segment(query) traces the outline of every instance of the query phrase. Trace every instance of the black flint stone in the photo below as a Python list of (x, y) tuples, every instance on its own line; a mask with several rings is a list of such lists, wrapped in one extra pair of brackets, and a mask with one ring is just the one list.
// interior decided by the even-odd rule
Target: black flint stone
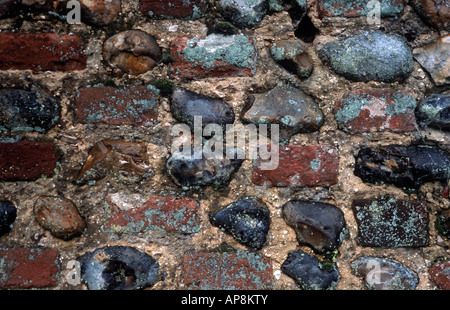
[(405, 146), (395, 145), (389, 145), (375, 148), (365, 148), (361, 149), (356, 157), (356, 161), (354, 174), (359, 177), (365, 182), (376, 184), (380, 184), (384, 183), (391, 184), (407, 189), (417, 189), (423, 184), (430, 181), (447, 181), (450, 177), (450, 154), (436, 146), (418, 145)]
[(420, 126), (424, 127), (426, 126), (443, 130), (450, 131), (450, 94), (446, 95), (440, 94), (433, 94), (420, 102), (416, 109), (416, 117), (417, 121)]
[(11, 227), (15, 220), (17, 215), (17, 210), (13, 203), (12, 203), (8, 201), (0, 201), (0, 236), (10, 232), (11, 231)]
[(294, 250), (288, 254), (288, 256), (281, 266), (281, 270), (286, 274), (294, 279), (303, 290), (323, 290), (332, 289), (338, 282), (340, 277), (335, 265), (329, 264), (324, 265), (314, 256), (308, 254), (300, 250)]
[(172, 94), (171, 111), (175, 119), (181, 123), (185, 123), (190, 126), (193, 131), (194, 127), (194, 116), (202, 116), (202, 123), (203, 127), (208, 124), (217, 124), (221, 126), (225, 129), (225, 124), (233, 124), (235, 119), (235, 115), (232, 109), (222, 100), (209, 97), (189, 91), (183, 88), (177, 87)]
[(305, 245), (309, 245), (317, 252), (331, 252), (337, 250), (341, 243), (342, 239), (342, 234), (345, 227), (345, 219), (341, 210), (335, 206), (330, 204), (318, 202), (311, 202), (299, 200), (294, 200), (286, 203), (282, 208), (283, 216), (287, 224), (295, 230), (299, 243)]
[(176, 184), (186, 189), (207, 186), (212, 186), (215, 188), (219, 188), (226, 187), (229, 183), (233, 175), (240, 167), (244, 159), (228, 159), (225, 155), (221, 158), (206, 158), (204, 154), (200, 155), (198, 160), (195, 155), (196, 153), (190, 156), (184, 156), (180, 153), (174, 153), (167, 162), (166, 168), (169, 175)]
[(159, 265), (156, 260), (147, 254), (129, 246), (107, 246), (84, 254), (77, 259), (81, 264), (81, 278), (87, 285), (90, 290), (134, 290), (153, 286), (160, 278), (158, 274), (159, 270)]
[(11, 131), (36, 131), (41, 133), (45, 133), (55, 125), (59, 118), (60, 113), (60, 109), (57, 102), (53, 98), (47, 97), (36, 92), (31, 92), (19, 89), (6, 89), (0, 91), (0, 129)]
[(270, 212), (263, 202), (253, 197), (243, 197), (220, 210), (214, 213), (210, 214), (210, 220), (213, 225), (218, 227), (234, 237), (240, 243), (250, 248), (257, 250), (261, 249), (266, 241), (267, 234), (270, 226)]

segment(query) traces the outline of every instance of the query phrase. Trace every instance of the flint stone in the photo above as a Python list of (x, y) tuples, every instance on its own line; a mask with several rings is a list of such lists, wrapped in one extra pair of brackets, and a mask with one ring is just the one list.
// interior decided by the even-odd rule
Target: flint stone
[(398, 80), (403, 80), (409, 76), (412, 71), (414, 66), (412, 53), (406, 41), (399, 35), (388, 35), (378, 31), (367, 31), (344, 40), (328, 42), (322, 48), (319, 53), (320, 58), (326, 63), (328, 63), (337, 74), (341, 75), (350, 80), (368, 82), (368, 81), (391, 82)]
[(213, 225), (218, 227), (227, 233), (233, 236), (235, 240), (248, 247), (257, 250), (261, 249), (266, 241), (267, 234), (270, 226), (270, 212), (265, 204), (260, 200), (254, 197), (243, 197), (220, 210), (214, 213), (210, 214), (210, 220)]

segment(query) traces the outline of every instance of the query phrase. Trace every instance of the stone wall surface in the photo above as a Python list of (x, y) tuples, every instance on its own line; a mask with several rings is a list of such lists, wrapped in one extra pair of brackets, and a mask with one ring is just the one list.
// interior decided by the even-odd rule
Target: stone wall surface
[[(73, 13), (65, 1), (0, 1), (0, 289), (145, 289), (162, 290), (209, 289), (298, 290), (323, 289), (346, 290), (387, 289), (445, 290), (450, 288), (450, 63), (449, 6), (447, 1), (419, 0), (346, 1), (342, 0), (113, 0), (79, 1), (81, 22), (68, 23)], [(172, 154), (175, 124), (195, 125), (194, 116), (202, 116), (203, 124), (219, 124), (218, 132), (228, 124), (280, 128), (279, 162), (275, 170), (264, 169), (265, 158), (197, 158)], [(380, 4), (379, 24), (373, 11)]]

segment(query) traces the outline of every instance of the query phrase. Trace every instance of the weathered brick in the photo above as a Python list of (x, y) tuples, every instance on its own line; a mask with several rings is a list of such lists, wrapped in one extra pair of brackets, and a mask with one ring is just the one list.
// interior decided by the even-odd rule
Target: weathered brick
[(33, 71), (66, 71), (83, 70), (86, 66), (86, 57), (84, 53), (82, 40), (76, 35), (59, 35), (52, 33), (39, 33), (35, 34), (13, 33), (6, 33), (0, 33), (0, 70), (16, 69), (21, 70), (29, 69)]
[[(366, 16), (370, 11), (374, 9), (374, 5), (370, 6), (369, 1), (365, 0), (348, 0), (344, 1), (340, 0), (318, 0), (319, 10), (322, 17), (342, 16), (347, 17), (351, 17)], [(381, 17), (394, 16), (399, 14), (403, 11), (404, 1), (402, 0), (380, 0)]]
[(216, 77), (251, 76), (256, 69), (257, 53), (251, 38), (243, 35), (236, 35), (226, 36), (219, 34), (212, 34), (204, 39), (184, 37), (177, 38), (172, 42), (171, 49), (171, 53), (174, 59), (169, 68), (169, 77), (174, 78), (197, 79), (201, 78)]
[(41, 142), (21, 141), (23, 142), (9, 143), (0, 143), (0, 181), (33, 181), (38, 179), (43, 176), (51, 176), (55, 173), (55, 169), (59, 159), (55, 144), (46, 142)]
[(184, 281), (185, 285), (189, 288), (210, 289), (214, 290), (225, 289), (267, 290), (272, 289), (273, 281), (273, 271), (271, 259), (258, 254), (242, 250), (238, 250), (235, 252), (205, 252), (199, 251), (185, 256), (183, 261)]
[(416, 101), (414, 95), (406, 91), (399, 90), (395, 90), (391, 88), (370, 88), (352, 91), (344, 95), (341, 99), (336, 101), (336, 108), (335, 117), (338, 123), (343, 129), (352, 133), (358, 132), (383, 131), (406, 132), (415, 130), (416, 123), (415, 119), (414, 110), (416, 106)]
[(165, 0), (140, 0), (141, 4), (141, 9), (142, 13), (152, 18), (169, 18), (192, 19), (198, 19), (203, 15), (207, 8), (207, 4), (206, 0), (173, 0), (169, 1)]
[(124, 88), (119, 88), (99, 86), (100, 87), (89, 87), (81, 88), (75, 101), (75, 114), (79, 122), (84, 123), (104, 123), (110, 125), (133, 124), (148, 124), (153, 123), (157, 120), (158, 108), (157, 94), (153, 88), (142, 86), (135, 86)]
[(51, 287), (56, 285), (58, 280), (60, 269), (58, 258), (58, 251), (54, 249), (34, 248), (16, 248), (12, 249), (0, 249), (0, 288), (5, 289), (17, 289), (38, 288)]
[(256, 161), (256, 165), (253, 170), (253, 184), (258, 185), (284, 187), (329, 186), (337, 183), (339, 159), (337, 149), (331, 146), (325, 145), (311, 145), (307, 146), (291, 145), (279, 146), (279, 163), (277, 168), (272, 170), (263, 170), (260, 166), (262, 159), (258, 158)]
[(429, 242), (428, 227), (427, 229), (428, 220), (427, 205), (425, 201), (416, 201), (381, 198), (382, 199), (368, 199), (354, 200), (352, 206), (353, 210), (358, 226), (358, 234), (357, 241), (361, 246), (394, 248), (401, 247), (419, 247), (428, 246)]
[[(148, 198), (144, 203), (140, 202), (142, 198), (135, 198), (134, 207), (122, 210), (119, 205), (115, 205), (117, 197), (108, 196), (107, 201), (113, 208), (113, 214), (102, 227), (103, 231), (117, 234), (126, 233), (137, 233), (144, 232), (150, 229), (155, 230), (161, 230), (167, 232), (175, 232), (187, 234), (199, 232), (199, 217), (198, 213), (199, 209), (198, 203), (194, 200), (190, 198), (183, 198), (179, 199), (175, 196), (170, 195), (168, 196), (156, 196)], [(127, 200), (134, 199), (130, 196)]]
[(434, 264), (429, 270), (430, 277), (433, 282), (437, 285), (439, 289), (444, 290), (450, 290), (450, 261), (446, 261), (448, 262), (443, 262)]

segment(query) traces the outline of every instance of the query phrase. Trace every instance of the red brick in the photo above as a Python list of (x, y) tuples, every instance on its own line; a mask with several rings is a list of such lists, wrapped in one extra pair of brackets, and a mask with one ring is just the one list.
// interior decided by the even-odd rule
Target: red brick
[(195, 233), (199, 231), (199, 224), (198, 226), (199, 217), (198, 213), (199, 209), (198, 203), (194, 200), (190, 198), (183, 198), (179, 199), (175, 196), (170, 195), (165, 197), (159, 196), (149, 197), (146, 202), (141, 205), (125, 210), (120, 210), (119, 207), (114, 205), (110, 198), (107, 198), (108, 203), (113, 207), (113, 214), (109, 220), (101, 227), (103, 231), (115, 233), (140, 233), (152, 229), (162, 230), (168, 232), (175, 232), (187, 234), (191, 233)]
[(432, 266), (429, 270), (430, 277), (433, 282), (442, 290), (450, 290), (450, 261), (439, 263), (438, 263)]
[(288, 145), (279, 147), (279, 164), (277, 168), (272, 170), (264, 170), (260, 168), (260, 157), (256, 161), (256, 165), (253, 171), (253, 184), (258, 185), (281, 187), (330, 186), (337, 183), (338, 171), (338, 166), (339, 162), (337, 149), (331, 146), (323, 145), (312, 145), (306, 146)]
[(236, 252), (226, 252), (222, 253), (216, 252), (203, 252), (199, 251), (185, 256), (183, 261), (184, 279), (185, 285), (189, 288), (194, 288), (218, 290), (220, 289), (255, 290), (267, 290), (272, 289), (273, 281), (273, 273), (272, 262), (270, 258), (264, 257), (256, 253), (239, 250)]
[(157, 96), (155, 92), (144, 86), (134, 86), (125, 88), (103, 87), (91, 87), (81, 88), (75, 102), (75, 113), (79, 122), (84, 123), (103, 123), (111, 125), (154, 123), (157, 119), (158, 109)]
[(11, 143), (0, 143), (0, 181), (33, 181), (38, 179), (43, 176), (51, 176), (55, 173), (55, 169), (59, 158), (57, 154), (56, 145), (52, 143), (24, 141), (23, 142)]
[(173, 0), (169, 1), (165, 0), (140, 0), (141, 4), (141, 9), (142, 13), (148, 16), (158, 18), (171, 18), (192, 19), (199, 18), (203, 14), (206, 9), (206, 0), (191, 0), (187, 1), (183, 0)]
[(373, 130), (378, 131), (409, 132), (415, 130), (416, 124), (414, 110), (416, 106), (416, 101), (414, 97), (409, 91), (397, 90), (390, 88), (370, 88), (352, 91), (344, 95), (341, 99), (336, 101), (335, 113), (338, 124), (345, 130), (354, 133), (369, 132)]
[(76, 35), (64, 35), (60, 36), (52, 33), (24, 34), (16, 33), (0, 33), (0, 70), (16, 69), (21, 70), (29, 69), (35, 71), (66, 71), (83, 70), (86, 66), (86, 57), (83, 50), (83, 45), (81, 39)]
[(0, 288), (5, 289), (15, 289), (38, 288), (51, 287), (56, 285), (59, 276), (60, 268), (58, 260), (58, 251), (53, 249), (31, 248), (16, 248), (14, 249), (0, 249)]
[[(256, 67), (256, 50), (249, 54), (247, 59), (243, 58), (247, 56), (237, 55), (237, 57), (242, 57), (241, 61), (247, 62), (247, 66), (239, 66), (228, 62), (223, 59), (216, 60), (212, 66), (207, 65), (203, 62), (189, 62), (184, 56), (184, 52), (188, 45), (188, 41), (193, 38), (187, 37), (180, 37), (173, 41), (170, 48), (171, 54), (174, 58), (174, 60), (169, 67), (169, 78), (195, 79), (221, 77), (248, 76), (252, 76)], [(241, 44), (236, 42), (234, 45), (230, 43), (227, 45), (220, 41), (215, 41), (210, 39), (211, 44), (216, 44), (225, 50), (223, 53), (227, 53), (226, 49), (228, 48), (232, 49)], [(248, 40), (247, 47), (253, 46), (253, 41), (251, 38), (247, 38)], [(206, 50), (204, 54), (208, 54)]]

